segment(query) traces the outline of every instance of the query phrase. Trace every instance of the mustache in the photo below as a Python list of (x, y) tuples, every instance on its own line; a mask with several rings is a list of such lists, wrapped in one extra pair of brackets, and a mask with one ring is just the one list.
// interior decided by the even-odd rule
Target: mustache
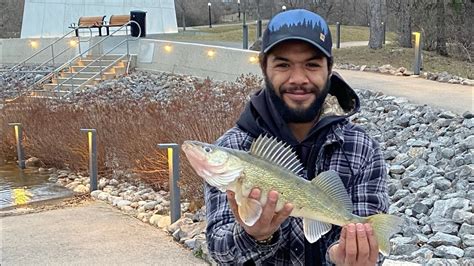
[(313, 86), (309, 87), (299, 86), (293, 86), (289, 87), (280, 87), (279, 91), (281, 94), (286, 93), (292, 93), (296, 91), (302, 91), (306, 93), (316, 93), (319, 91), (318, 88), (317, 88)]

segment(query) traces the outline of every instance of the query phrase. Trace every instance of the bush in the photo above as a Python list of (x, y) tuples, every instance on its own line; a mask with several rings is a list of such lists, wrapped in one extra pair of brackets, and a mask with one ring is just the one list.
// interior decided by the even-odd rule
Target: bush
[[(205, 142), (213, 142), (228, 129), (234, 125), (251, 93), (260, 86), (260, 80), (254, 76), (243, 76), (233, 83), (223, 82), (214, 82), (208, 79), (196, 82), (193, 90), (183, 90), (179, 97), (175, 97), (166, 103), (143, 100), (125, 99), (108, 102), (90, 102), (86, 104), (72, 104), (59, 101), (26, 99), (5, 106), (0, 113), (0, 139), (3, 143), (0, 150), (0, 155), (6, 158), (13, 158), (15, 154), (15, 145), (12, 132), (7, 123), (12, 122), (22, 123), (24, 130), (24, 149), (27, 157), (36, 156), (46, 165), (78, 171), (87, 170), (88, 156), (86, 134), (80, 131), (81, 128), (97, 128), (98, 158), (99, 174), (108, 176), (113, 172), (130, 172), (157, 188), (168, 189), (168, 170), (166, 152), (157, 148), (158, 143), (174, 142), (180, 144), (185, 140), (199, 140)], [(184, 197), (202, 204), (202, 180), (193, 171), (181, 152), (181, 177), (180, 184)], [(177, 91), (181, 88), (170, 88)]]

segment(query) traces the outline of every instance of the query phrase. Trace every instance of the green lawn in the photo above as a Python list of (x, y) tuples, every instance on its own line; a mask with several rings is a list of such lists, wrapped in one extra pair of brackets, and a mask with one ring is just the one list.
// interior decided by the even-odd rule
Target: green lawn
[[(414, 55), (414, 49), (401, 48), (396, 46), (396, 34), (393, 32), (386, 32), (386, 40), (392, 43), (377, 50), (372, 50), (365, 46), (339, 49), (334, 49), (335, 59), (335, 63), (350, 63), (358, 65), (379, 66), (389, 64), (395, 67), (405, 67), (411, 71)], [(212, 28), (205, 27), (201, 27), (174, 34), (169, 34), (163, 35), (163, 38), (173, 41), (209, 41), (238, 42), (242, 42), (242, 25), (233, 25), (216, 25)], [(448, 57), (443, 57), (431, 52), (423, 51), (423, 66), (425, 71), (436, 72), (446, 71), (451, 74), (457, 75), (473, 79), (474, 75), (473, 71), (474, 64)], [(347, 26), (341, 25), (341, 42), (362, 41), (368, 41), (369, 37), (369, 28), (360, 26)], [(249, 42), (252, 43), (256, 40), (256, 24), (249, 24)], [(335, 47), (336, 25), (330, 25), (330, 29), (333, 36), (333, 47)]]
[[(376, 66), (380, 66), (385, 64), (389, 64), (395, 67), (405, 67), (409, 70), (412, 70), (414, 58), (414, 48), (402, 48), (391, 44), (383, 47), (382, 49), (374, 50), (367, 47), (356, 47), (337, 49), (333, 49), (336, 64), (337, 63), (350, 63), (358, 65)], [(438, 56), (435, 52), (423, 51), (423, 71), (440, 72), (445, 71), (451, 74), (472, 79), (474, 78), (474, 64), (449, 57)]]

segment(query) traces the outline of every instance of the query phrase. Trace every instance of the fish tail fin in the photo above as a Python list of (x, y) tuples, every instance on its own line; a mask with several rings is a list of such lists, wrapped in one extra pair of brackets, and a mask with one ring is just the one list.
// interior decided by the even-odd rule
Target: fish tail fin
[(375, 237), (377, 241), (380, 251), (383, 255), (388, 256), (390, 252), (390, 237), (399, 231), (403, 221), (401, 218), (393, 215), (385, 214), (377, 214), (367, 217), (367, 222), (373, 227)]

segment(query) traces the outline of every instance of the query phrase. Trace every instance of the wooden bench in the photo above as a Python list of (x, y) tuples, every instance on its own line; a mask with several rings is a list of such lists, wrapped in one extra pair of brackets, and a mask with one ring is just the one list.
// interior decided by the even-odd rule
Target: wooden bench
[(104, 25), (104, 22), (105, 16), (89, 16), (85, 17), (80, 17), (76, 27), (76, 23), (71, 24), (70, 28), (76, 28), (76, 36), (79, 36), (79, 29), (94, 28), (98, 28), (99, 34), (99, 36), (102, 36), (102, 32), (101, 29)]
[(130, 21), (130, 15), (112, 15), (109, 20), (109, 22), (105, 25), (103, 26), (106, 28), (107, 34), (108, 36), (110, 33), (109, 28), (114, 27), (120, 27), (124, 25)]

